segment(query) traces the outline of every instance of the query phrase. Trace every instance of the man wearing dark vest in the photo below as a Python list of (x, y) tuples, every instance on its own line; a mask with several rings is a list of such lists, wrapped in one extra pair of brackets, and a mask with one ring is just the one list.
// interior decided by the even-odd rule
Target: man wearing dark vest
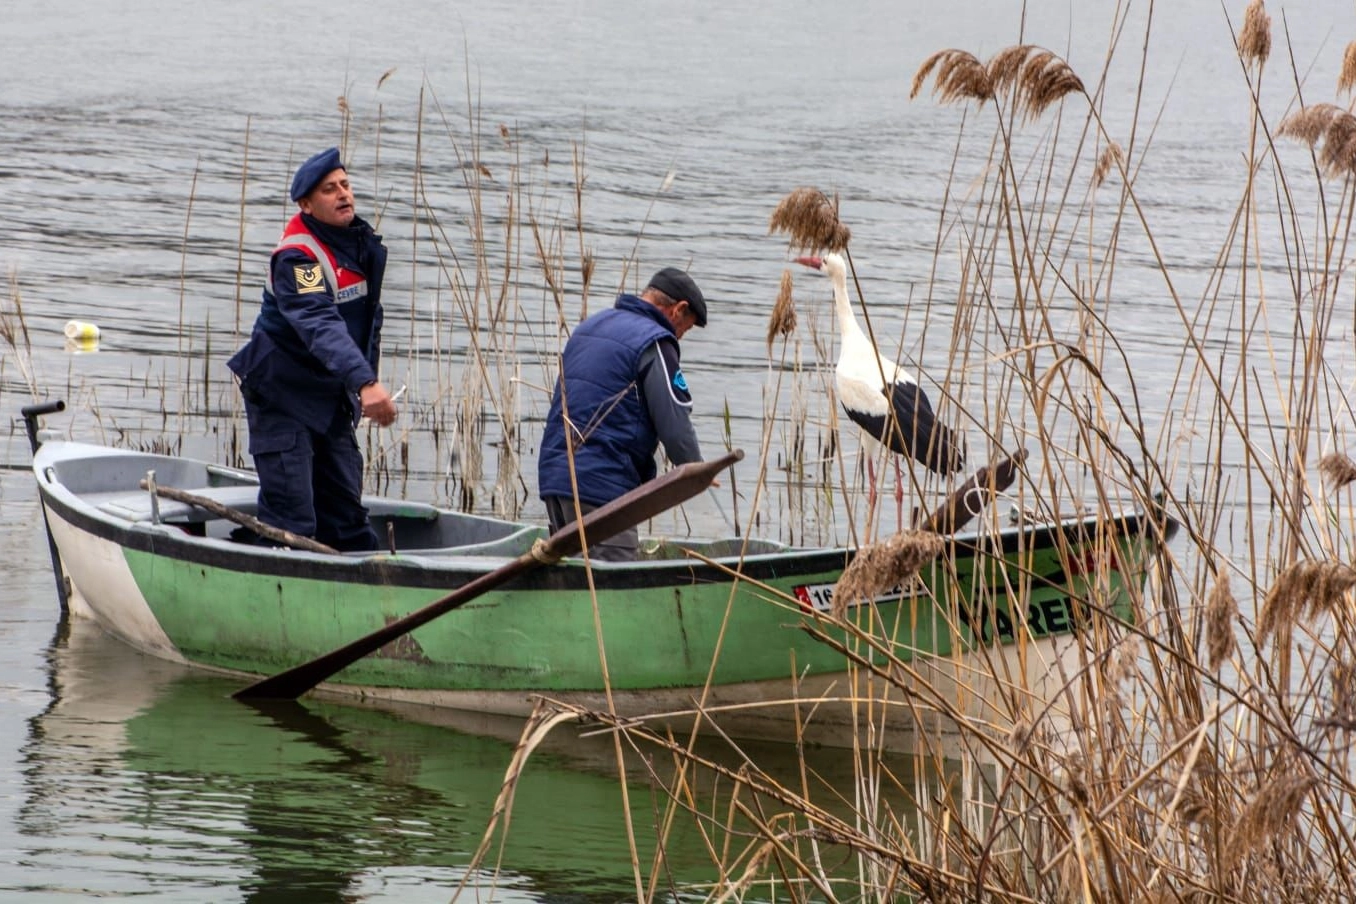
[[(687, 272), (671, 267), (658, 271), (640, 295), (621, 294), (613, 307), (589, 317), (576, 327), (562, 352), (561, 365), (539, 450), (538, 485), (553, 532), (576, 519), (575, 486), (582, 514), (590, 512), (656, 476), (655, 452), (661, 442), (669, 460), (676, 465), (703, 460), (690, 418), (692, 398), (680, 366), (679, 341), (692, 326), (706, 327), (707, 309), (703, 295)], [(589, 557), (604, 561), (630, 561), (637, 556), (638, 531), (634, 528), (611, 538), (590, 538)]]
[(398, 415), (393, 398), (377, 377), (383, 309), (380, 300), (387, 251), (372, 227), (354, 213), (354, 195), (337, 147), (307, 159), (294, 174), (290, 195), (300, 210), (287, 224), (271, 258), (270, 271), (250, 340), (227, 363), (239, 380), (249, 426), (249, 447), (260, 481), (258, 517), (265, 524), (318, 540), (342, 551), (377, 549), (378, 542), (361, 502), (363, 462), (354, 429), (363, 415), (385, 427)]

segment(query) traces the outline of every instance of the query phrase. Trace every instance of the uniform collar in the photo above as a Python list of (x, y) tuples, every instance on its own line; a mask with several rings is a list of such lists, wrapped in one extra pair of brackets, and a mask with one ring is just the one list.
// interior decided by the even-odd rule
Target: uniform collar
[(668, 332), (676, 336), (676, 332), (672, 324), (657, 307), (637, 296), (624, 293), (617, 297), (614, 307), (623, 310), (644, 315), (658, 323), (663, 325)]

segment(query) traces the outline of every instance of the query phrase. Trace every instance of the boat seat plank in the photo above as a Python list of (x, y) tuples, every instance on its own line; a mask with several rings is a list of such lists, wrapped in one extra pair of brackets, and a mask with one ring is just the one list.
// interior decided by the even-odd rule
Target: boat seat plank
[[(151, 500), (149, 491), (141, 490), (114, 496), (99, 503), (98, 507), (103, 512), (134, 522), (147, 522), (152, 520)], [(257, 509), (258, 487), (253, 485), (235, 485), (221, 487), (197, 488), (189, 491), (241, 512), (253, 515)], [(161, 521), (194, 523), (213, 520), (217, 517), (205, 509), (187, 503), (160, 497), (159, 508)]]
[[(380, 517), (432, 521), (438, 520), (438, 508), (425, 503), (381, 497), (364, 497), (363, 502), (372, 517)], [(253, 515), (257, 513), (258, 485), (244, 484), (190, 489), (186, 491), (212, 500), (242, 513)], [(139, 491), (117, 494), (98, 503), (98, 507), (106, 513), (134, 522), (150, 522), (152, 515), (149, 491)], [(216, 516), (204, 509), (188, 503), (159, 498), (160, 520), (175, 523), (195, 523), (213, 520)]]

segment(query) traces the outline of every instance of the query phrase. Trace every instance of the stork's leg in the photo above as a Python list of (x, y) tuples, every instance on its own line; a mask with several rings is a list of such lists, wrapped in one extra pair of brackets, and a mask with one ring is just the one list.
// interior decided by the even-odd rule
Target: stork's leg
[(878, 495), (877, 490), (876, 475), (874, 467), (874, 456), (866, 453), (865, 457), (868, 479), (868, 498), (867, 521), (869, 531), (875, 515)]
[(902, 471), (900, 463), (900, 459), (897, 454), (892, 457), (894, 463), (895, 479), (895, 497), (897, 505), (897, 532), (903, 533), (903, 520), (902, 507), (904, 495), (904, 490), (902, 480)]

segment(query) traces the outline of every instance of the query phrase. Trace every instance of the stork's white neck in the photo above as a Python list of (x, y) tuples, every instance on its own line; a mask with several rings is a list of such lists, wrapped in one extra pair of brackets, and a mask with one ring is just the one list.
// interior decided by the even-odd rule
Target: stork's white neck
[(833, 290), (836, 313), (844, 345), (853, 344), (869, 345), (855, 318), (848, 292), (846, 270), (839, 268), (829, 271)]
[[(914, 378), (899, 368), (895, 363), (880, 355), (858, 324), (848, 294), (845, 267), (839, 266), (828, 269), (833, 287), (835, 308), (840, 330), (840, 354), (836, 369), (839, 377), (861, 381), (870, 388), (871, 393), (878, 393), (883, 379), (886, 384), (897, 382), (914, 383)], [(840, 392), (844, 391), (840, 384)]]

